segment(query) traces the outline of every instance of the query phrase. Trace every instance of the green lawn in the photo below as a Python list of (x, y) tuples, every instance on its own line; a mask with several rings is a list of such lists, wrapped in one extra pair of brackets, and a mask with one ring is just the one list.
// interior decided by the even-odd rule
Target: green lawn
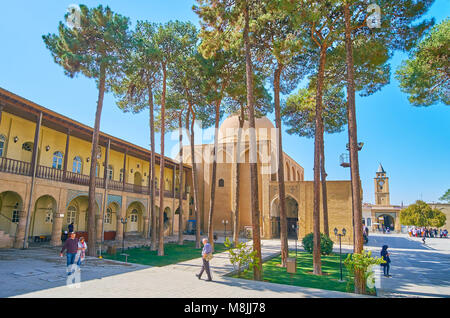
[[(169, 243), (164, 245), (164, 256), (158, 256), (156, 251), (152, 251), (148, 248), (135, 248), (127, 250), (123, 253), (129, 254), (128, 258), (128, 262), (131, 263), (160, 267), (201, 257), (201, 249), (195, 249), (195, 242), (185, 240), (184, 245), (181, 246), (175, 243)], [(122, 254), (122, 249), (118, 247), (116, 255), (105, 254), (102, 256), (106, 259), (125, 261), (125, 256), (119, 254)], [(215, 243), (214, 245), (215, 253), (219, 253), (227, 250), (223, 244)]]
[[(344, 282), (339, 282), (340, 276), (340, 269), (339, 254), (333, 254), (326, 256), (322, 256), (322, 271), (324, 275), (320, 276), (312, 274), (313, 270), (313, 255), (305, 252), (298, 252), (297, 261), (297, 273), (292, 275), (287, 272), (286, 268), (280, 267), (281, 260), (281, 256), (276, 257), (263, 263), (263, 279), (268, 282), (306, 287), (345, 292), (353, 292), (354, 286), (352, 277), (349, 283), (348, 273), (343, 262), (348, 254), (342, 254), (342, 258), (343, 276)], [(249, 271), (241, 276), (241, 278), (249, 279), (253, 279), (253, 272)], [(295, 252), (290, 252), (289, 257), (295, 257)], [(237, 274), (232, 276), (237, 278)]]

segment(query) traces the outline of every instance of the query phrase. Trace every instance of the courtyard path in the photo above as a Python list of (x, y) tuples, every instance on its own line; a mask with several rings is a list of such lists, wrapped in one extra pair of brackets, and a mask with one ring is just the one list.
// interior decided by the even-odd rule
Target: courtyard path
[[(223, 275), (233, 271), (226, 252), (215, 255), (212, 264), (213, 283), (198, 279), (194, 274), (199, 272), (202, 263), (200, 258), (163, 267), (154, 267), (89, 258), (82, 270), (82, 281), (78, 288), (71, 288), (65, 285), (65, 258), (58, 258), (58, 249), (42, 248), (35, 248), (26, 250), (0, 250), (0, 297), (48, 297), (67, 298), (86, 297), (90, 298), (105, 297), (138, 298), (258, 298), (335, 297), (359, 297), (352, 294), (262, 282), (231, 278)], [(378, 297), (450, 297), (450, 239), (427, 239), (427, 245), (423, 245), (420, 239), (410, 238), (402, 234), (371, 234), (365, 249), (373, 251), (373, 256), (379, 256), (382, 245), (387, 244), (392, 255), (391, 272), (392, 278), (380, 277), (378, 288)], [(279, 240), (264, 240), (262, 246), (263, 259), (279, 254)], [(351, 247), (343, 245), (343, 252), (351, 252)], [(294, 241), (289, 241), (289, 247), (295, 249)], [(335, 245), (335, 252), (340, 247)]]
[[(320, 297), (340, 298), (345, 297), (358, 297), (358, 295), (345, 293), (262, 282), (231, 278), (223, 275), (232, 271), (233, 269), (229, 262), (227, 252), (216, 254), (212, 262), (212, 268), (213, 282), (205, 281), (206, 276), (200, 280), (194, 275), (200, 271), (201, 262), (200, 258), (164, 267), (156, 267), (134, 266), (125, 272), (112, 275), (104, 275), (95, 279), (86, 280), (83, 275), (86, 269), (82, 268), (82, 281), (78, 288), (65, 286), (65, 284), (61, 284), (57, 287), (49, 288), (35, 288), (40, 290), (16, 293), (13, 297), (31, 297), (35, 298), (48, 297), (67, 298), (86, 297), (90, 298), (105, 297), (138, 298), (173, 298), (277, 298)], [(279, 253), (279, 241), (263, 241), (262, 250), (263, 258), (270, 257)], [(61, 263), (60, 272), (64, 271), (64, 267)], [(89, 259), (88, 263), (95, 260)]]
[(426, 245), (423, 244), (421, 238), (411, 238), (404, 234), (373, 234), (369, 236), (369, 243), (365, 245), (365, 249), (372, 250), (374, 256), (380, 257), (381, 247), (385, 244), (389, 246), (388, 251), (391, 251), (391, 263), (390, 272), (391, 278), (381, 277), (380, 285), (378, 289), (378, 296), (383, 297), (450, 297), (450, 239), (440, 238), (426, 238)]

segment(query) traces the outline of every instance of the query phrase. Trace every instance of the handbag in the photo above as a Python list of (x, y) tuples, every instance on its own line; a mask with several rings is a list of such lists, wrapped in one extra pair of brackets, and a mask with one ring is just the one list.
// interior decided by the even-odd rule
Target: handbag
[(213, 257), (213, 254), (211, 253), (209, 253), (205, 255), (205, 260), (209, 262)]

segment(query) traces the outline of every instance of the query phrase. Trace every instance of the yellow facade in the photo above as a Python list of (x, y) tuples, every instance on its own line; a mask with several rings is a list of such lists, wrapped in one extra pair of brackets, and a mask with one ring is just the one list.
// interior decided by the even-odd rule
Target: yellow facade
[[(87, 229), (88, 189), (91, 161), (91, 149), (92, 129), (23, 99), (0, 88), (0, 247), (22, 247), (27, 227), (29, 240), (51, 240), (53, 245), (61, 244), (61, 233), (68, 230), (69, 224), (73, 222), (75, 231), (85, 236)], [(123, 232), (145, 235), (151, 230), (149, 184), (150, 152), (121, 140), (101, 133), (100, 138), (101, 155), (97, 161), (96, 213), (97, 217), (97, 240), (101, 239), (102, 229), (112, 238), (123, 239)], [(178, 230), (178, 224), (174, 225), (175, 211), (179, 207), (178, 191), (183, 191), (183, 217), (186, 221), (190, 217), (187, 191), (190, 179), (185, 176), (181, 187), (174, 173), (178, 174), (178, 163), (167, 157), (164, 172), (165, 183), (164, 189), (165, 235), (171, 235)], [(34, 112), (43, 114), (37, 145), (36, 176), (33, 180), (32, 166), (33, 152), (38, 118), (27, 113), (30, 107)], [(111, 149), (106, 163), (107, 140), (111, 140)], [(127, 216), (128, 222), (124, 230), (120, 220)], [(156, 177), (159, 181), (160, 166), (155, 164)], [(155, 206), (159, 210), (159, 195), (155, 194)], [(190, 168), (184, 165), (184, 174), (190, 174)], [(107, 176), (108, 182), (108, 191), (105, 187)], [(105, 165), (109, 167), (105, 177)], [(32, 182), (35, 186), (31, 194)], [(57, 117), (59, 121), (52, 121)]]
[[(280, 222), (278, 207), (278, 169), (276, 157), (277, 149), (273, 123), (268, 118), (264, 117), (256, 119), (258, 182), (258, 186), (261, 232), (263, 238), (279, 238)], [(236, 157), (238, 136), (237, 131), (239, 125), (237, 116), (230, 116), (222, 124), (218, 133), (218, 157), (215, 194), (214, 212), (212, 221), (214, 232), (221, 234), (226, 230), (224, 222), (228, 221), (226, 228), (229, 235), (233, 227), (236, 195)], [(284, 175), (286, 187), (286, 200), (288, 219), (288, 234), (292, 239), (296, 234), (292, 229), (292, 225), (299, 224), (298, 238), (301, 238), (312, 231), (313, 191), (313, 182), (304, 181), (304, 168), (284, 152)], [(350, 181), (327, 181), (330, 234), (336, 226), (340, 230), (344, 227), (349, 231), (343, 242), (353, 245), (352, 228), (352, 199)], [(239, 219), (239, 234), (244, 235), (246, 229), (252, 227), (249, 146), (247, 129), (249, 124), (245, 121), (240, 148)], [(211, 200), (212, 161), (213, 145), (209, 144), (195, 145), (196, 161), (196, 166), (199, 182), (199, 200), (202, 228), (206, 233), (208, 223)], [(188, 164), (192, 162), (189, 145), (184, 150)]]

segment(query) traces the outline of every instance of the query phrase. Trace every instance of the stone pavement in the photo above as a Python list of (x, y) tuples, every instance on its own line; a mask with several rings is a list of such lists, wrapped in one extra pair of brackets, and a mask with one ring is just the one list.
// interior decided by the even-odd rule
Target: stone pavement
[(388, 250), (391, 254), (390, 274), (393, 276), (389, 279), (381, 275), (381, 281), (378, 289), (378, 296), (383, 297), (450, 297), (450, 239), (440, 238), (426, 238), (426, 245), (423, 244), (421, 238), (411, 238), (406, 234), (371, 234), (369, 237), (369, 242), (364, 249), (373, 251), (374, 256), (380, 257), (381, 247), (385, 244), (389, 246)]
[[(82, 281), (78, 288), (70, 288), (61, 282), (58, 286), (49, 287), (38, 281), (33, 290), (26, 291), (17, 289), (11, 290), (9, 295), (1, 296), (28, 297), (39, 298), (46, 297), (69, 298), (86, 297), (90, 298), (105, 297), (138, 298), (170, 298), (174, 297), (179, 298), (270, 298), (315, 297), (360, 297), (353, 294), (292, 286), (232, 278), (223, 275), (233, 270), (226, 253), (215, 254), (212, 265), (213, 282), (207, 282), (204, 277), (201, 281), (194, 275), (199, 272), (201, 265), (201, 258), (163, 267), (149, 267), (132, 265), (126, 269), (120, 268), (124, 272), (111, 275), (103, 275), (90, 280), (86, 275), (87, 266), (82, 268)], [(263, 259), (279, 254), (279, 240), (264, 240), (262, 246)], [(11, 281), (12, 270), (4, 270), (6, 264), (1, 262), (1, 267), (9, 277), (7, 284)], [(125, 265), (122, 263), (107, 261), (111, 263), (102, 268), (102, 272), (110, 267), (122, 267), (118, 265), (110, 265), (114, 263)], [(59, 271), (64, 271), (64, 264), (61, 262)], [(105, 260), (98, 260), (99, 264), (104, 264)], [(294, 242), (290, 242), (290, 247), (294, 247)], [(87, 263), (95, 261), (88, 258)]]
[[(359, 297), (352, 294), (232, 278), (223, 275), (233, 271), (226, 252), (215, 255), (212, 264), (213, 283), (198, 279), (194, 274), (199, 272), (202, 263), (200, 258), (163, 267), (152, 267), (134, 264), (128, 264), (95, 258), (88, 258), (86, 265), (82, 267), (82, 281), (79, 288), (68, 288), (65, 283), (65, 258), (58, 258), (58, 248), (33, 248), (26, 250), (0, 250), (0, 297), (79, 297), (164, 298), (178, 297), (183, 298), (256, 298), (327, 297)], [(410, 238), (404, 234), (371, 234), (365, 249), (373, 251), (373, 256), (379, 256), (382, 245), (387, 244), (391, 253), (391, 278), (379, 277), (378, 296), (385, 297), (450, 297), (450, 239), (427, 239), (427, 244), (423, 245), (420, 238)], [(263, 240), (262, 245), (263, 259), (279, 254), (279, 240)], [(351, 246), (343, 246), (343, 252), (351, 252)], [(295, 249), (295, 241), (289, 241), (290, 249)], [(340, 248), (335, 245), (335, 252)]]

